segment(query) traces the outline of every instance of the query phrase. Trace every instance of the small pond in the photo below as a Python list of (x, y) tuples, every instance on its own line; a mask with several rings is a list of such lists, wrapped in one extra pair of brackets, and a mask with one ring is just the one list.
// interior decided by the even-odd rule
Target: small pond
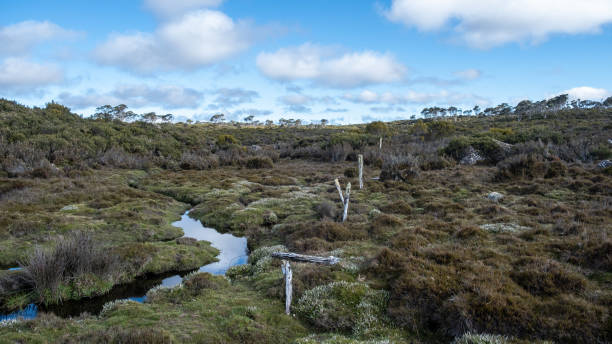
[[(180, 284), (183, 278), (188, 272), (183, 273), (171, 273), (140, 278), (132, 283), (116, 286), (107, 294), (97, 297), (74, 301), (68, 301), (58, 305), (49, 306), (30, 304), (25, 309), (6, 314), (0, 314), (0, 322), (20, 318), (31, 319), (36, 317), (39, 310), (51, 312), (63, 317), (76, 316), (84, 312), (97, 315), (101, 310), (104, 304), (110, 301), (121, 299), (129, 299), (139, 302), (145, 302), (148, 290), (160, 285), (170, 287)], [(222, 234), (211, 228), (203, 226), (200, 221), (189, 217), (189, 210), (182, 215), (180, 220), (171, 224), (184, 230), (184, 236), (211, 242), (212, 246), (220, 250), (218, 261), (200, 267), (199, 271), (223, 276), (229, 267), (246, 263), (248, 258), (247, 239), (243, 237), (237, 237), (227, 233)], [(16, 270), (20, 268), (12, 268), (8, 270)]]

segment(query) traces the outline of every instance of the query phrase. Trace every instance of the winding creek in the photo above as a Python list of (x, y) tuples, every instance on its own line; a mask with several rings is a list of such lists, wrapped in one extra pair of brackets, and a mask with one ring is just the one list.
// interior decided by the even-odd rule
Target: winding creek
[[(7, 314), (0, 314), (0, 322), (19, 318), (30, 319), (35, 318), (39, 311), (52, 312), (62, 317), (77, 316), (84, 312), (92, 314), (98, 314), (105, 303), (120, 299), (129, 299), (139, 302), (145, 302), (148, 290), (160, 285), (170, 287), (181, 284), (183, 277), (190, 272), (174, 273), (152, 276), (147, 276), (130, 283), (116, 286), (107, 294), (97, 297), (79, 300), (71, 300), (58, 305), (49, 306), (30, 304), (22, 310), (17, 311)], [(222, 234), (212, 228), (204, 227), (200, 221), (189, 217), (189, 210), (182, 215), (180, 220), (171, 224), (182, 229), (185, 237), (190, 237), (211, 242), (212, 246), (220, 250), (218, 261), (200, 267), (199, 271), (223, 276), (230, 266), (245, 264), (248, 258), (247, 239), (243, 237), (237, 237), (228, 233)]]

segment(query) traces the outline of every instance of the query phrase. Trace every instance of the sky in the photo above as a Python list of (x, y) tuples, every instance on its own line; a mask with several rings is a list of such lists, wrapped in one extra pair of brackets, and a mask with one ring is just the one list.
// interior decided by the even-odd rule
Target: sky
[(208, 120), (214, 113), (224, 113), (227, 119), (240, 121), (251, 114), (260, 121), (284, 118), (302, 119), (306, 123), (326, 119), (333, 123), (355, 123), (383, 120), (407, 119), (429, 106), (454, 106), (465, 109), (492, 106), (505, 102), (513, 105), (524, 99), (539, 100), (567, 92), (572, 98), (602, 100), (612, 95), (612, 0), (308, 0), (152, 0), (90, 1), (0, 0), (0, 96), (30, 106), (42, 106), (51, 101), (58, 102), (85, 116), (91, 115), (98, 106), (124, 104), (137, 113), (154, 111), (160, 115), (170, 113), (178, 120)]

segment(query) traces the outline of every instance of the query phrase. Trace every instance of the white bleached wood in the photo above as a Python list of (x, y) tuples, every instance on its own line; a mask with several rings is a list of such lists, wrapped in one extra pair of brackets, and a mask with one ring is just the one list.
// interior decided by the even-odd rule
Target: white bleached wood
[(338, 179), (334, 179), (336, 180), (334, 181), (337, 189), (339, 193), (339, 194), (342, 204), (344, 204), (344, 198), (343, 196), (341, 187), (339, 182)]
[(347, 218), (348, 214), (348, 210), (350, 197), (350, 194), (351, 186), (350, 181), (347, 185), (346, 191), (344, 204), (344, 208), (342, 222), (345, 222)]
[(358, 156), (358, 160), (359, 178), (359, 188), (362, 189), (363, 189), (363, 156), (364, 155), (360, 154)]
[(285, 312), (288, 316), (290, 314), (290, 310), (292, 299), (292, 272), (289, 261), (283, 260), (282, 265), (282, 271), (285, 277), (285, 291), (286, 297)]
[(384, 138), (380, 137), (379, 142), (379, 150), (383, 149), (382, 148), (382, 143), (383, 139)]
[(337, 264), (341, 259), (333, 256), (325, 257), (306, 255), (288, 252), (275, 252), (271, 254), (271, 257), (277, 258), (285, 260), (289, 260), (301, 262), (314, 263), (332, 265)]

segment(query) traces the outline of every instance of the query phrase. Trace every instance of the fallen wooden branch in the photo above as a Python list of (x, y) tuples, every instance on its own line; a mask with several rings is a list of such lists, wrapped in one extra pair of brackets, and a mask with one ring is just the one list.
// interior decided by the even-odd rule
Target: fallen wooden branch
[(275, 258), (283, 259), (301, 262), (317, 263), (322, 264), (333, 265), (339, 263), (341, 259), (333, 256), (325, 257), (306, 255), (299, 254), (295, 253), (285, 252), (275, 252), (270, 255)]

